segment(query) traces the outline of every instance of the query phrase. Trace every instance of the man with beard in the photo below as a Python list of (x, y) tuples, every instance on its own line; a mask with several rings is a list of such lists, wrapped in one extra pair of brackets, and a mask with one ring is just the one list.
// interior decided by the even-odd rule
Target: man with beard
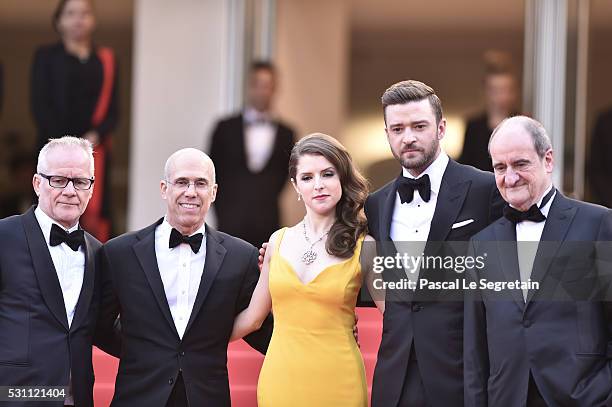
[[(432, 252), (433, 242), (454, 241), (466, 241), (501, 215), (502, 201), (496, 188), (493, 175), (453, 161), (440, 147), (440, 141), (445, 135), (446, 125), (440, 101), (432, 88), (419, 81), (410, 80), (397, 83), (386, 90), (382, 97), (386, 134), (392, 153), (402, 167), (401, 175), (370, 195), (365, 205), (370, 233), (383, 248), (402, 242), (424, 242), (426, 255)], [(372, 407), (406, 406), (463, 407), (463, 366), (462, 339), (463, 303), (450, 298), (439, 297), (435, 300), (418, 288), (408, 292), (386, 292), (382, 339), (373, 381)], [(419, 278), (429, 278), (431, 271), (420, 270)], [(393, 256), (393, 249), (384, 255)]]

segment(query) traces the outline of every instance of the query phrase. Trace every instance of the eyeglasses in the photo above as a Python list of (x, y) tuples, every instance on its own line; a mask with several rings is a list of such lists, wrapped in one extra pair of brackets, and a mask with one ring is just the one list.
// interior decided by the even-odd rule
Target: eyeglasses
[(76, 190), (89, 190), (92, 186), (94, 182), (94, 178), (71, 178), (62, 176), (52, 175), (48, 175), (41, 173), (37, 173), (42, 177), (48, 180), (50, 186), (54, 188), (62, 189), (66, 187), (70, 181), (73, 185)]
[(187, 190), (192, 184), (196, 190), (200, 190), (202, 191), (206, 190), (209, 186), (208, 181), (204, 179), (200, 179), (193, 181), (191, 181), (185, 178), (179, 178), (173, 182), (166, 180), (167, 183), (174, 185), (177, 189), (182, 190)]

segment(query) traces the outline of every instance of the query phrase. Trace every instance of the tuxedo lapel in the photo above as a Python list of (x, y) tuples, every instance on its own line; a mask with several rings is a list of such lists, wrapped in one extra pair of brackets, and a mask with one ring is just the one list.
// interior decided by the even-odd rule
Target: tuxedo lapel
[(383, 199), (381, 210), (379, 230), (380, 240), (383, 241), (391, 241), (390, 232), (391, 225), (395, 204), (397, 193), (397, 182), (392, 182), (388, 187), (387, 195)]
[(440, 242), (445, 241), (462, 207), (471, 183), (471, 182), (461, 178), (457, 172), (459, 169), (454, 161), (450, 160), (444, 173), (440, 187), (435, 210), (432, 220), (428, 237), (428, 242)]
[[(505, 277), (505, 281), (520, 281), (520, 276), (518, 256), (516, 230), (515, 225), (505, 218), (501, 218), (495, 225), (495, 231), (497, 250), (499, 257), (500, 266)], [(512, 295), (520, 310), (523, 311), (525, 302), (524, 301), (521, 290), (510, 290)]]
[(274, 121), (270, 121), (270, 123), (274, 128), (274, 140), (272, 144), (272, 150), (262, 170), (262, 172), (269, 169), (269, 166), (274, 162), (277, 155), (282, 153), (281, 148), (282, 150), (282, 140), (280, 136), (281, 128), (278, 122)]
[(92, 237), (87, 233), (85, 233), (85, 264), (82, 287), (76, 307), (74, 317), (70, 329), (74, 330), (80, 325), (87, 315), (90, 308), (91, 300), (93, 295), (95, 282), (95, 254), (93, 249), (94, 241)]
[[(551, 205), (550, 209), (542, 234), (533, 266), (530, 280), (542, 283), (550, 267), (552, 261), (566, 236), (572, 221), (576, 213), (577, 208), (571, 205), (570, 201), (565, 198), (561, 193), (557, 191), (557, 195)], [(527, 303), (529, 303), (537, 290), (529, 290), (527, 299)]]
[[(239, 155), (237, 162), (242, 166), (248, 169), (247, 161), (246, 142), (246, 136), (244, 120), (244, 115), (240, 114), (236, 120), (235, 126), (235, 134), (239, 135), (236, 140), (236, 151)], [(228, 142), (231, 146), (232, 143), (231, 138), (228, 137)]]
[(141, 231), (137, 236), (139, 240), (133, 247), (134, 251), (142, 269), (157, 301), (161, 311), (173, 331), (178, 335), (170, 310), (158, 266), (155, 248), (155, 229), (163, 220), (163, 218), (156, 223)]
[(30, 252), (35, 274), (37, 279), (42, 296), (50, 311), (62, 326), (67, 330), (69, 329), (65, 306), (62, 291), (52, 259), (41, 229), (34, 214), (34, 206), (22, 216), (24, 229)]
[(226, 249), (221, 244), (223, 237), (206, 224), (206, 255), (204, 268), (199, 287), (194, 304), (185, 332), (186, 335), (198, 314), (215, 279), (221, 267), (224, 258), (226, 254)]

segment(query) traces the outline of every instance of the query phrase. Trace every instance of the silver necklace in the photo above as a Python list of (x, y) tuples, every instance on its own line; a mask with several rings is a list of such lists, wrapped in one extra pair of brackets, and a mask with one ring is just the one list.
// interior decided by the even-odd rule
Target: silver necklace
[(303, 234), (306, 242), (311, 245), (309, 249), (305, 251), (301, 257), (302, 262), (308, 265), (312, 264), (316, 260), (317, 256), (317, 252), (313, 251), (313, 246), (324, 239), (329, 233), (331, 228), (329, 229), (315, 241), (311, 243), (311, 242), (307, 234), (306, 227), (306, 218), (304, 218), (303, 223)]

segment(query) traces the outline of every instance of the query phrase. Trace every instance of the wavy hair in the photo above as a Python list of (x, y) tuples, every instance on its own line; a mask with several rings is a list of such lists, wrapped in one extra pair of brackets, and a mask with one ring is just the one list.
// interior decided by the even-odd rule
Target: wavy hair
[(342, 195), (335, 208), (336, 220), (330, 229), (326, 245), (328, 254), (343, 258), (350, 258), (354, 253), (357, 241), (362, 234), (367, 233), (367, 222), (363, 212), (363, 208), (368, 192), (368, 183), (354, 164), (350, 155), (344, 146), (333, 137), (320, 133), (314, 133), (303, 138), (296, 143), (291, 152), (289, 163), (289, 174), (292, 180), (296, 180), (297, 168), (300, 157), (304, 155), (321, 155), (330, 162), (338, 172), (342, 190)]

